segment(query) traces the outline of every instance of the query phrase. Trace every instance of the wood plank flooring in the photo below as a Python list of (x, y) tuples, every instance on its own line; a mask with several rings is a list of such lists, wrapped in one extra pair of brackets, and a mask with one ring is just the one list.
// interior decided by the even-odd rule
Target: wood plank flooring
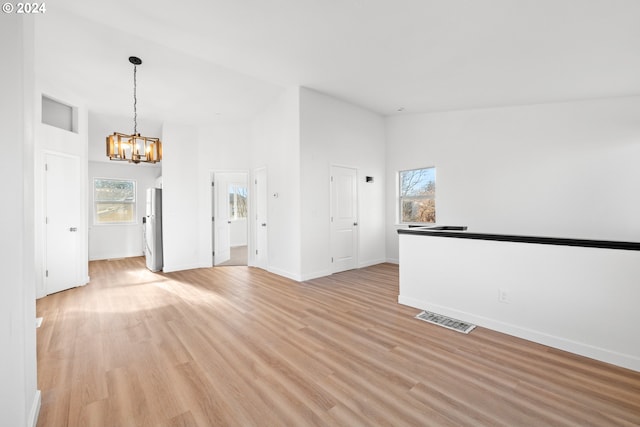
[(481, 328), (466, 336), (412, 318), (419, 311), (398, 304), (398, 267), (389, 263), (299, 283), (250, 267), (227, 267), (155, 274), (145, 269), (143, 257), (90, 263), (91, 284), (37, 300), (37, 315), (45, 319), (38, 331), (38, 383), (43, 395), (38, 427), (83, 426), (379, 426), (640, 426), (640, 374)]

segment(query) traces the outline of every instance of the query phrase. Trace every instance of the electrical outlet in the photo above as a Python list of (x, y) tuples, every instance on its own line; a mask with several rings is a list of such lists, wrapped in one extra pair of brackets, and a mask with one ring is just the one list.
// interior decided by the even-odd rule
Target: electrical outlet
[(509, 303), (510, 301), (508, 292), (504, 289), (498, 289), (498, 301), (502, 303)]

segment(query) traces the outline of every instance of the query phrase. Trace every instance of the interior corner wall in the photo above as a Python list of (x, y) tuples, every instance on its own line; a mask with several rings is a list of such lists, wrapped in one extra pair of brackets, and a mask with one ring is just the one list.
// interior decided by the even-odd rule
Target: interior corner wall
[(284, 90), (282, 94), (262, 112), (255, 117), (251, 125), (250, 158), (251, 171), (261, 167), (266, 167), (268, 192), (267, 209), (268, 270), (277, 274), (297, 280), (301, 280), (301, 258), (300, 171), (300, 120), (299, 115), (300, 101), (300, 88), (292, 87)]
[(640, 169), (637, 165), (640, 156), (640, 96), (535, 105), (387, 117), (387, 260), (398, 262), (396, 173), (401, 170), (431, 166), (437, 167), (436, 190), (437, 223), (444, 225), (464, 225), (477, 232), (611, 240), (640, 241)]
[(211, 173), (216, 170), (239, 171), (249, 171), (248, 149), (250, 132), (248, 123), (222, 123), (203, 125), (187, 125), (168, 122), (162, 128), (163, 153), (162, 168), (163, 192), (163, 235), (164, 271), (169, 272), (195, 268), (212, 267), (211, 200)]
[(15, 426), (35, 426), (40, 402), (37, 386), (35, 318), (34, 243), (33, 227), (34, 171), (33, 99), (34, 87), (33, 18), (19, 15), (7, 15), (0, 26), (0, 56), (4, 59), (0, 63), (0, 91), (4, 100), (0, 105), (0, 145), (4, 155), (0, 159), (0, 179), (6, 183), (3, 194), (3, 204), (6, 208), (0, 210), (0, 230), (3, 242), (0, 246), (0, 266), (3, 276), (0, 294), (0, 348), (0, 425)]
[[(88, 169), (88, 188), (89, 194), (87, 207), (89, 226), (89, 260), (99, 260), (140, 256), (144, 255), (143, 246), (143, 229), (142, 218), (146, 213), (146, 189), (155, 187), (155, 179), (161, 175), (161, 169), (160, 165), (134, 164), (126, 162), (102, 161), (90, 161)], [(134, 180), (136, 184), (135, 224), (96, 224), (94, 216), (94, 204), (93, 187), (95, 178), (123, 179)]]
[[(358, 268), (385, 261), (385, 139), (384, 120), (382, 116), (332, 97), (307, 88), (302, 88), (300, 94), (301, 178), (302, 275), (305, 280), (331, 274), (330, 169), (332, 165), (352, 167), (357, 169), (358, 177), (357, 187), (358, 195)], [(365, 183), (366, 175), (375, 178), (372, 183)]]
[(162, 130), (163, 152), (162, 168), (163, 182), (162, 198), (164, 271), (169, 272), (190, 269), (199, 267), (198, 248), (198, 171), (196, 166), (198, 153), (185, 147), (193, 147), (194, 142), (198, 140), (198, 129), (194, 126), (170, 123), (164, 123)]

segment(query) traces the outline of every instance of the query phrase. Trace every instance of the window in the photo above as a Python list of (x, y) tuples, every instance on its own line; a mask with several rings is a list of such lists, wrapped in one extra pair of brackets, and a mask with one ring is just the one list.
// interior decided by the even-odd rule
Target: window
[(77, 107), (73, 107), (60, 102), (43, 95), (42, 96), (42, 112), (41, 117), (42, 123), (57, 127), (61, 129), (76, 133), (77, 133)]
[(424, 168), (402, 171), (399, 172), (399, 217), (401, 223), (435, 223), (436, 219), (435, 198), (435, 167)]
[(136, 183), (132, 180), (123, 180), (99, 178), (94, 178), (94, 222), (97, 224), (111, 224), (136, 223)]
[(242, 184), (229, 184), (229, 220), (235, 220), (245, 218), (247, 217), (247, 187)]

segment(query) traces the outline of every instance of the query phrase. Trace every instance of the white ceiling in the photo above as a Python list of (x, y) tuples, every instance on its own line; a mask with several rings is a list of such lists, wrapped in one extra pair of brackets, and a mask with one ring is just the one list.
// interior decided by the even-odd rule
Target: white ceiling
[(516, 105), (615, 96), (640, 95), (640, 0), (275, 0), (57, 0), (36, 23), (37, 70), (43, 70), (48, 80), (81, 94), (92, 111), (107, 114), (132, 114), (133, 68), (126, 59), (133, 54), (145, 61), (138, 69), (138, 114), (159, 120), (198, 121), (247, 119), (263, 108), (286, 86), (299, 85), (313, 88), (384, 115), (406, 113)]

